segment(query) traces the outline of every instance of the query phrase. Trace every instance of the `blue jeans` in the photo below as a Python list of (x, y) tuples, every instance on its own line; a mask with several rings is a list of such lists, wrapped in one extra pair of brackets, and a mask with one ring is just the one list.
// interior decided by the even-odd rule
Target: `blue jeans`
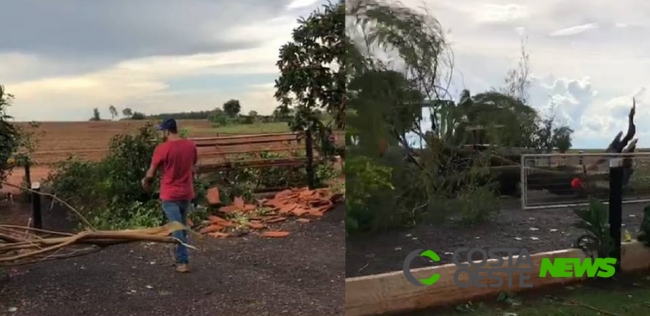
[[(190, 200), (183, 200), (181, 201), (162, 201), (162, 208), (169, 222), (176, 221), (184, 225), (187, 225), (187, 215), (190, 210), (191, 202)], [(189, 260), (187, 247), (181, 244), (177, 244), (176, 249), (176, 260), (178, 264), (187, 264)], [(172, 233), (171, 235), (187, 245), (187, 230), (180, 230)]]

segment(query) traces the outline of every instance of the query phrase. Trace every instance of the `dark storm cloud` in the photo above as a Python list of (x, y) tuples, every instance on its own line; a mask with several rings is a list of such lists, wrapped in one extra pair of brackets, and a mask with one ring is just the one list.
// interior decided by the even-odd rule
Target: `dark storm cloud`
[(11, 52), (34, 54), (62, 60), (80, 59), (109, 63), (126, 59), (155, 55), (170, 55), (225, 51), (242, 48), (255, 47), (255, 43), (242, 38), (233, 43), (220, 40), (219, 36), (230, 27), (242, 25), (277, 17), (291, 0), (212, 0), (59, 0), (55, 1), (39, 0), (3, 0), (0, 11), (0, 53)]

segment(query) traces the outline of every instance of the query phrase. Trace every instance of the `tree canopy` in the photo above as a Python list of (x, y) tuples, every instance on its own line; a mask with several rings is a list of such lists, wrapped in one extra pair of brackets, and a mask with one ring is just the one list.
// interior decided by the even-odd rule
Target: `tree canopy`
[(241, 111), (241, 106), (239, 100), (233, 99), (231, 99), (224, 103), (222, 108), (226, 115), (232, 118), (238, 116)]
[[(277, 64), (281, 74), (275, 82), (276, 93), (275, 98), (281, 103), (280, 108), (275, 110), (277, 115), (286, 115), (291, 112), (295, 113), (294, 119), (290, 124), (293, 130), (302, 130), (309, 128), (317, 132), (327, 133), (328, 129), (332, 127), (339, 129), (345, 129), (345, 92), (346, 76), (344, 64), (346, 46), (344, 41), (345, 23), (345, 4), (343, 1), (326, 4), (306, 18), (298, 19), (298, 27), (293, 30), (292, 40), (281, 47)], [(318, 118), (314, 111), (318, 109), (323, 110), (333, 117), (332, 126), (325, 126)]]

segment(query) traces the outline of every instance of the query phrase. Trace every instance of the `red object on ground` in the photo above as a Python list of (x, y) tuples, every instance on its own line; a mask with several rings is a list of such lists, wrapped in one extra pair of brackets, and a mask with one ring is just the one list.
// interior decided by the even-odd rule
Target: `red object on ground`
[(572, 188), (577, 190), (582, 188), (582, 183), (580, 179), (578, 178), (574, 178), (571, 182), (571, 186)]

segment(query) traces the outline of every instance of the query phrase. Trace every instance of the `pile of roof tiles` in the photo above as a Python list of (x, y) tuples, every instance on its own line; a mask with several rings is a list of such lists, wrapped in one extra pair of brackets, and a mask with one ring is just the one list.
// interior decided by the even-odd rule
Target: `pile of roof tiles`
[[(297, 218), (297, 221), (305, 223), (310, 222), (310, 218), (322, 217), (325, 213), (333, 208), (340, 195), (333, 194), (330, 189), (326, 188), (311, 190), (305, 187), (285, 190), (278, 193), (272, 198), (258, 200), (256, 204), (248, 204), (240, 197), (236, 197), (232, 204), (219, 207), (218, 215), (211, 215), (203, 223), (199, 233), (218, 238), (223, 238), (237, 235), (236, 228), (241, 224), (229, 218), (234, 218), (238, 214), (246, 218), (245, 224), (247, 230), (257, 232), (264, 237), (281, 238), (289, 235), (289, 231), (274, 230), (270, 228), (269, 224), (281, 222), (291, 218)], [(209, 205), (220, 205), (219, 192), (217, 188), (211, 188), (208, 192), (207, 197)]]

